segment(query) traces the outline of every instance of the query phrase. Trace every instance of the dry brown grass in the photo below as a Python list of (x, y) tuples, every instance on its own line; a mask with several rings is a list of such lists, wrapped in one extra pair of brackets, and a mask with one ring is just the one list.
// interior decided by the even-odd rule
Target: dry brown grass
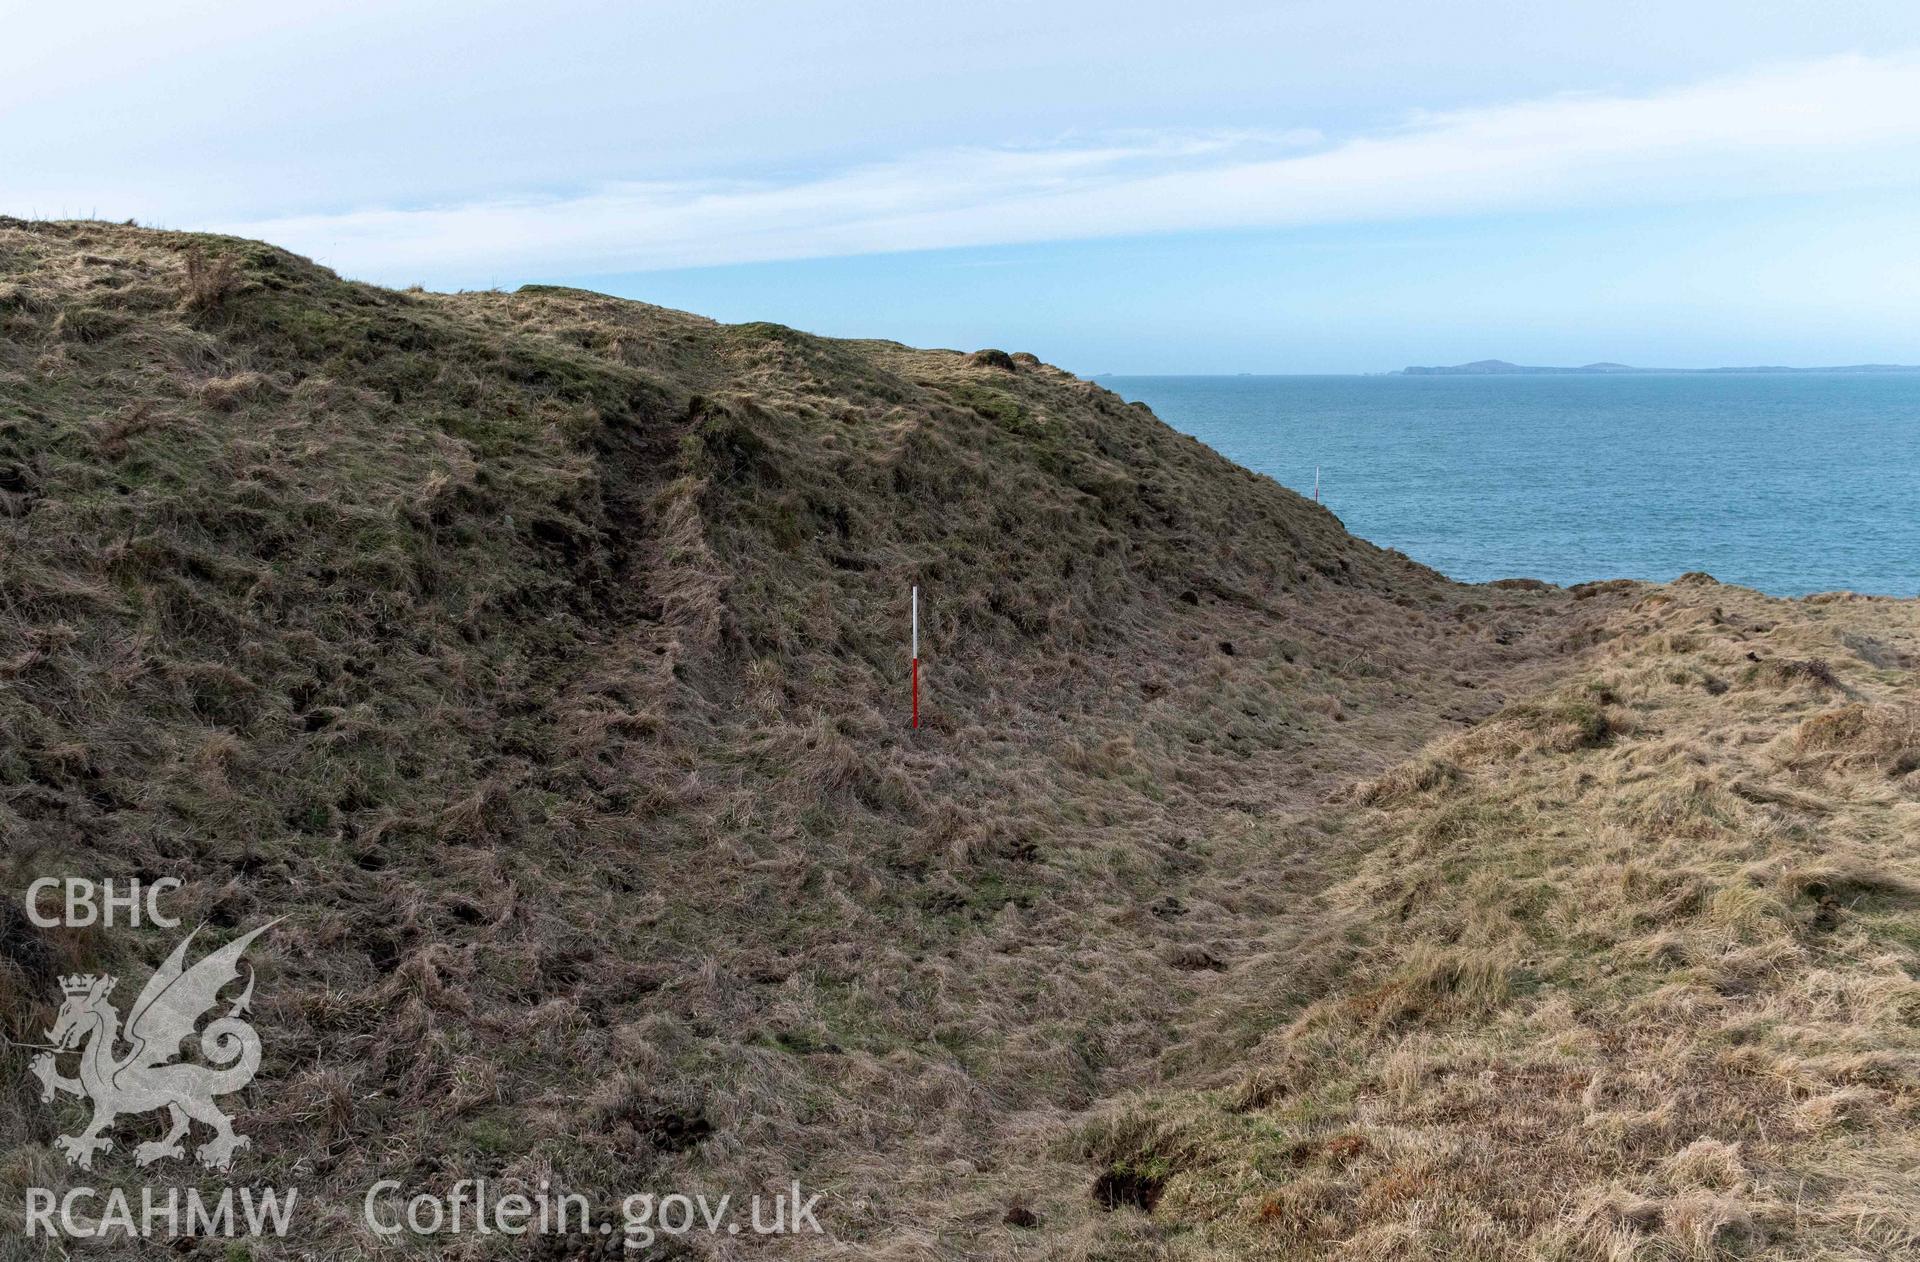
[(182, 269), (182, 302), (189, 311), (210, 312), (219, 310), (242, 286), (242, 273), (237, 258), (225, 252), (211, 258), (204, 249), (195, 247), (184, 254)]
[[(1253, 1052), (1216, 1062), (1223, 1090), (1158, 1093), (1119, 1107), (1144, 1145), (1118, 1158), (1135, 1164), (1168, 1153), (1155, 1220), (1184, 1227), (1170, 1242), (1175, 1256), (1591, 1258), (1906, 1257), (1920, 1240), (1920, 1159), (1912, 1072), (1920, 1062), (1920, 858), (1912, 845), (1920, 804), (1910, 772), (1914, 678), (1833, 651), (1825, 668), (1756, 671), (1765, 699), (1697, 685), (1781, 646), (1842, 648), (1853, 637), (1910, 645), (1920, 627), (1910, 603), (1851, 602), (1841, 618), (1730, 589), (1679, 585), (1610, 619), (1583, 682), (1510, 705), (1502, 715), (1336, 800), (1329, 812), (1360, 810), (1353, 874), (1322, 897), (1321, 911), (1362, 946), (1348, 980), (1272, 1025)], [(1330, 1135), (1363, 1139), (1371, 1159), (1301, 1179), (1286, 1161)], [(1214, 999), (1213, 1022), (1237, 1022), (1256, 996), (1231, 985)], [(1597, 741), (1592, 717), (1620, 713)], [(1820, 709), (1834, 691), (1861, 698)]]

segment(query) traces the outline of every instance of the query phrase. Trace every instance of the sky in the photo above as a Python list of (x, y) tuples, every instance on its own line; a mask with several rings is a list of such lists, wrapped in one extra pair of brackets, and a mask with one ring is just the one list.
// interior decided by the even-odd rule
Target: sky
[(1920, 7), (1909, 0), (1421, 3), (1358, 0), (1162, 5), (990, 0), (962, 7), (842, 0), (360, 3), (106, 2), (10, 8), (0, 95), (0, 214), (102, 218), (266, 237), (360, 280), (448, 289), (570, 283), (733, 320), (770, 319), (821, 333), (1029, 351), (1081, 373), (1361, 372), (1492, 357), (1539, 364), (1611, 360), (1652, 366), (1920, 362)]

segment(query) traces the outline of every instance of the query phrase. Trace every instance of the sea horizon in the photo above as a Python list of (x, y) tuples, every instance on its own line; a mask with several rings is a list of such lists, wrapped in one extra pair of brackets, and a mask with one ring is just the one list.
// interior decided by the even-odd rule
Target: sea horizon
[(1643, 372), (1623, 374), (1110, 374), (1098, 380), (1229, 458), (1302, 494), (1314, 494), (1353, 532), (1467, 583), (1526, 577), (1564, 585), (1615, 578), (1662, 582), (1695, 570), (1781, 597), (1844, 589), (1872, 595), (1913, 596), (1920, 587), (1920, 519), (1905, 509), (1920, 492), (1920, 373), (1723, 373)]
[(1818, 368), (1787, 366), (1767, 366), (1716, 368), (1636, 368), (1629, 372), (1608, 374), (1576, 371), (1535, 371), (1526, 373), (1442, 374), (1410, 374), (1403, 369), (1372, 371), (1331, 372), (1279, 371), (1181, 372), (1105, 372), (1081, 376), (1083, 380), (1098, 381), (1144, 378), (1365, 378), (1434, 375), (1443, 375), (1480, 380), (1507, 380), (1530, 377), (1667, 376), (1764, 377), (1793, 376), (1843, 376), (1848, 377), (1907, 376), (1920, 375), (1920, 365), (1878, 368), (1869, 372), (1841, 367)]

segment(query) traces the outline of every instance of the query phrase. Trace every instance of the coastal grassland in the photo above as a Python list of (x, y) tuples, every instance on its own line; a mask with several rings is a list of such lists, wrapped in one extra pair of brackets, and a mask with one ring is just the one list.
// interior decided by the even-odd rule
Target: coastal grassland
[[(38, 1040), (57, 972), (146, 973), (174, 944), (162, 932), (38, 931), (17, 912), (19, 891), (40, 874), (187, 879), (176, 910), (214, 941), (286, 914), (259, 949), (266, 1066), (235, 1114), (258, 1179), (300, 1184), (318, 1210), (284, 1248), (302, 1256), (381, 1257), (406, 1251), (356, 1226), (359, 1193), (390, 1174), (440, 1192), (461, 1176), (617, 1197), (639, 1186), (770, 1194), (797, 1176), (828, 1195), (831, 1247), (875, 1248), (972, 1226), (972, 1208), (943, 1208), (1000, 1167), (1085, 1200), (1081, 1167), (1051, 1157), (1009, 1120), (1080, 1111), (1171, 1043), (1212, 959), (1213, 865), (1234, 862), (1257, 820), (1411, 751), (1423, 731), (1497, 707), (1485, 680), (1557, 650), (1531, 631), (1562, 602), (1550, 592), (1476, 593), (1346, 535), (1333, 516), (1170, 431), (1144, 410), (1028, 357), (828, 341), (770, 325), (733, 326), (568, 289), (435, 296), (359, 285), (262, 244), (102, 225), (0, 222), (0, 642), (0, 851), (7, 1037)], [(0, 1213), (17, 1213), (19, 1188), (70, 1180), (48, 1141), (84, 1120), (83, 1104), (40, 1105), (12, 1048), (0, 1125)], [(905, 591), (923, 588), (927, 726), (904, 730)], [(500, 1253), (508, 1241), (437, 1241), (444, 1256)], [(93, 1182), (137, 1180), (123, 1156)]]
[[(37, 930), (18, 913), (18, 891), (39, 874), (186, 879), (176, 909), (212, 943), (287, 915), (257, 946), (263, 1073), (233, 1104), (252, 1180), (299, 1186), (314, 1211), (257, 1258), (521, 1257), (499, 1236), (392, 1242), (358, 1225), (359, 1196), (379, 1177), (442, 1195), (460, 1178), (582, 1192), (604, 1212), (633, 1190), (773, 1195), (797, 1179), (824, 1196), (825, 1237), (779, 1242), (788, 1255), (883, 1258), (1249, 1256), (1616, 1256), (1688, 1249), (1796, 1256), (1890, 1253), (1906, 1229), (1897, 1069), (1909, 1053), (1912, 605), (1842, 599), (1780, 603), (1707, 583), (1462, 586), (1347, 534), (1331, 514), (1032, 355), (928, 350), (714, 321), (573, 289), (442, 295), (358, 285), (266, 244), (97, 224), (0, 223), (0, 1033), (37, 1041), (61, 972), (146, 973), (176, 941), (159, 931)], [(73, 1181), (49, 1141), (85, 1120), (81, 1104), (41, 1105), (13, 1047), (0, 1054), (0, 1253), (16, 1248), (20, 1189)], [(905, 729), (906, 590), (922, 588), (925, 727)], [(136, 1124), (90, 1183), (133, 1185)]]
[(1219, 1047), (1274, 987), (1298, 986), (1293, 958), (1244, 972), (1212, 997), (1188, 1048), (1170, 1055), (1167, 1079), (1223, 1071), (1209, 1090), (1145, 1092), (1106, 1109), (1077, 1132), (1074, 1149), (1115, 1178), (1136, 1171), (1128, 1216), (1152, 1204), (1141, 1256), (1428, 1258), (1906, 1257), (1920, 1246), (1920, 811), (1920, 624), (1910, 603), (1839, 596), (1784, 603), (1697, 579), (1647, 592), (1606, 624), (1603, 644), (1553, 685), (1382, 776), (1358, 782), (1326, 808), (1358, 857), (1346, 878), (1318, 896), (1321, 940), (1340, 962), (1311, 1003), (1281, 1006), (1249, 1049)]

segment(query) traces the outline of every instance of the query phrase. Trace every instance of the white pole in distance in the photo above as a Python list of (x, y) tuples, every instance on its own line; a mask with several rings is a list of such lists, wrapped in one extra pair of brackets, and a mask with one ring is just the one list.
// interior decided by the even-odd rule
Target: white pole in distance
[(911, 724), (916, 730), (918, 726), (918, 588), (915, 584), (911, 589), (911, 659), (912, 681), (912, 705)]

